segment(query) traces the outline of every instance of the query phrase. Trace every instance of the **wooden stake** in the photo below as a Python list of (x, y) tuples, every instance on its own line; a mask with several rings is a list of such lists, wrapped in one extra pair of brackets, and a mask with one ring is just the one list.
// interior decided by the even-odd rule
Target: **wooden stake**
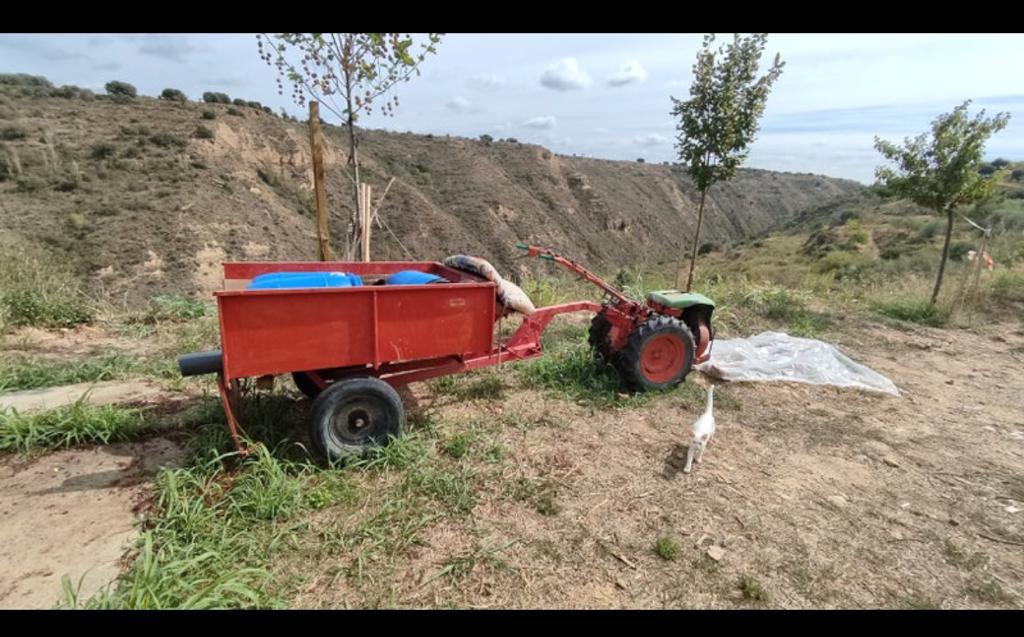
[(367, 184), (361, 184), (361, 204), (362, 213), (361, 226), (362, 234), (361, 238), (362, 242), (362, 254), (364, 262), (370, 262), (370, 246), (371, 226), (370, 222), (371, 216), (371, 195), (372, 187)]
[(309, 108), (309, 119), (311, 154), (312, 160), (317, 221), (318, 253), (320, 261), (327, 261), (333, 259), (330, 247), (327, 223), (326, 196), (324, 182), (325, 178), (322, 151), (322, 140), (320, 128), (319, 105), (318, 101), (310, 101)]

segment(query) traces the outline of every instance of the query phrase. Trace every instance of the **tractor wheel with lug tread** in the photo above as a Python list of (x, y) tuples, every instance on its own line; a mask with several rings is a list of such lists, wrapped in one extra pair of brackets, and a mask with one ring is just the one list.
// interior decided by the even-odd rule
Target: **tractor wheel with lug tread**
[(636, 389), (666, 389), (678, 385), (691, 370), (695, 353), (695, 345), (691, 330), (680, 320), (666, 315), (651, 315), (647, 320), (639, 324), (630, 332), (627, 343), (619, 353), (616, 365), (627, 384)]
[(606, 361), (610, 361), (612, 356), (611, 345), (609, 338), (611, 327), (611, 323), (603, 311), (596, 314), (593, 318), (589, 329), (588, 342), (590, 346), (600, 359)]
[(364, 376), (336, 381), (323, 390), (313, 403), (309, 427), (310, 439), (315, 452), (329, 461), (339, 461), (361, 455), (370, 447), (386, 445), (391, 437), (397, 437), (401, 435), (405, 420), (404, 408), (400, 396), (391, 385), (374, 377)]

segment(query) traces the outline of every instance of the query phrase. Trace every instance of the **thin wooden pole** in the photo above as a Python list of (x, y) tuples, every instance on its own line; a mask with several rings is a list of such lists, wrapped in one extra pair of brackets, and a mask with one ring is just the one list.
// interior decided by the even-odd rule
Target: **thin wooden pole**
[(312, 160), (317, 221), (318, 253), (320, 261), (327, 261), (333, 259), (329, 243), (329, 237), (327, 224), (326, 195), (324, 183), (325, 178), (322, 151), (322, 140), (320, 127), (319, 106), (318, 101), (310, 101), (309, 108), (309, 119), (311, 154)]
[(362, 238), (362, 256), (364, 262), (370, 262), (371, 210), (371, 186), (367, 184), (361, 184), (362, 198), (361, 202), (362, 214)]

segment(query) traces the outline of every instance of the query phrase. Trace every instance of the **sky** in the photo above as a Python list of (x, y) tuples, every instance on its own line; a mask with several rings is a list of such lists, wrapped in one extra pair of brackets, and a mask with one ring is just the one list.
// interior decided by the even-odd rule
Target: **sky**
[[(543, 145), (559, 153), (622, 160), (677, 161), (671, 97), (686, 99), (702, 34), (448, 34), (423, 64), (421, 75), (395, 89), (401, 103), (392, 118), (374, 114), (359, 123), (369, 128), (475, 137), (483, 134)], [(764, 63), (779, 52), (786, 65), (772, 93), (745, 166), (787, 172), (809, 172), (871, 183), (881, 157), (873, 147), (874, 136), (896, 141), (928, 130), (932, 119), (971, 98), (971, 111), (1009, 112), (1011, 124), (988, 142), (986, 155), (1024, 161), (1024, 75), (1019, 68), (1024, 56), (1024, 34), (769, 34)], [(73, 84), (100, 92), (110, 79), (131, 82), (145, 95), (157, 95), (166, 87), (181, 89), (192, 99), (199, 99), (204, 91), (219, 91), (303, 116), (288, 92), (278, 96), (275, 71), (258, 57), (255, 34), (130, 35), (126, 34), (0, 34), (0, 72), (41, 74), (56, 84)]]

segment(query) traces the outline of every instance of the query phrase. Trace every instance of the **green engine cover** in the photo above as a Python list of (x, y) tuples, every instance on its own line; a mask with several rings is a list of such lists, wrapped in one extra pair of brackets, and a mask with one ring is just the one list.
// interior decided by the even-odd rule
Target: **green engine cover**
[(681, 309), (685, 309), (695, 306), (708, 306), (713, 309), (716, 305), (712, 300), (698, 293), (685, 293), (673, 290), (664, 290), (662, 291), (653, 291), (648, 294), (648, 300), (670, 308)]

